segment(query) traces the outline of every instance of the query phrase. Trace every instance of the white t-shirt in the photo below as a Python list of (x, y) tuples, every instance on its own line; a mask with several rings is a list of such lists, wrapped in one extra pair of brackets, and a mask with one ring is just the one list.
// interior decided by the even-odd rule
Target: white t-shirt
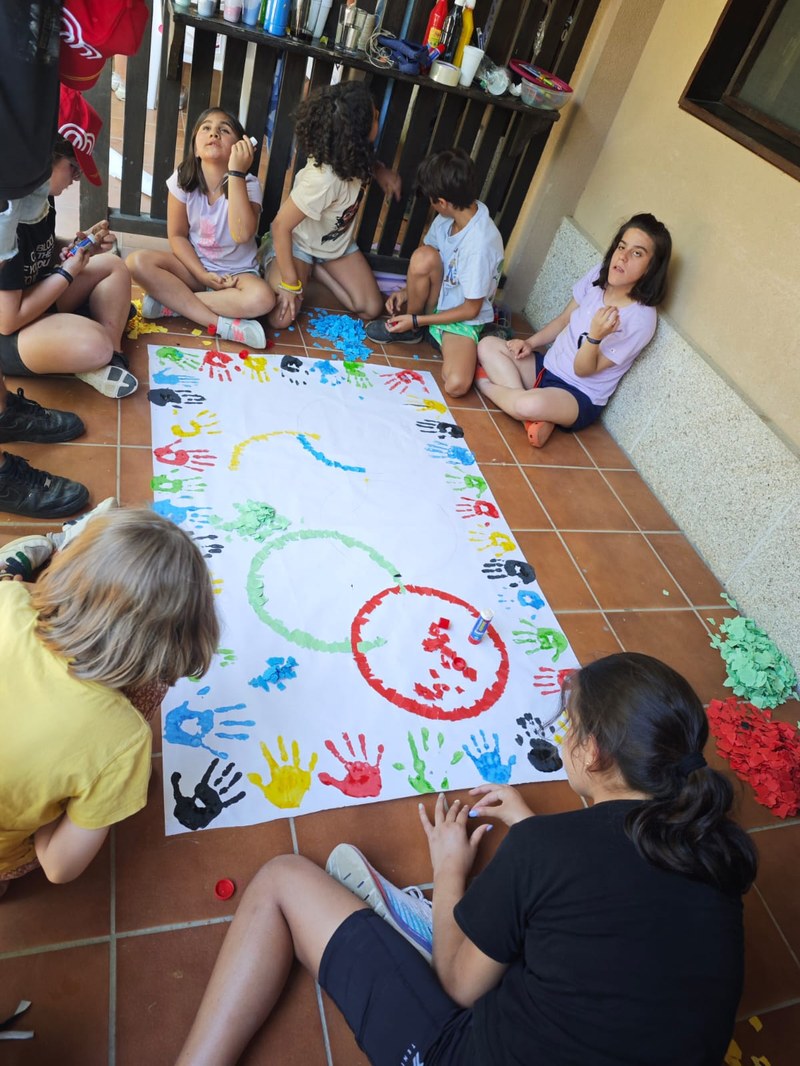
[(503, 241), (484, 204), (478, 200), (476, 213), (462, 230), (452, 234), (453, 219), (437, 215), (422, 242), (436, 249), (443, 260), (443, 279), (436, 310), (443, 311), (459, 306), (466, 300), (482, 298), (482, 305), (477, 317), (463, 320), (468, 324), (478, 325), (492, 321), (494, 317), (492, 303), (501, 274), (504, 255)]
[(587, 377), (580, 377), (574, 371), (574, 362), (581, 334), (589, 334), (592, 318), (603, 305), (604, 295), (603, 289), (592, 284), (599, 277), (600, 265), (596, 265), (573, 287), (573, 297), (579, 306), (572, 314), (567, 325), (556, 338), (545, 357), (544, 364), (545, 368), (589, 397), (595, 405), (604, 406), (615, 390), (620, 379), (654, 335), (657, 319), (656, 308), (634, 303), (619, 309), (619, 329), (602, 340), (599, 352), (614, 364)]
[[(211, 205), (206, 195), (198, 189), (188, 193), (179, 187), (176, 170), (167, 181), (168, 191), (179, 201), (185, 205), (189, 224), (189, 239), (204, 268), (211, 272), (221, 274), (235, 274), (257, 269), (256, 256), (257, 247), (255, 238), (238, 245), (231, 237), (228, 220), (228, 199), (222, 195)], [(260, 183), (254, 175), (248, 175), (246, 182), (249, 202), (262, 206), (262, 193)]]
[(359, 178), (344, 180), (338, 177), (328, 164), (317, 166), (312, 158), (296, 175), (290, 197), (305, 217), (292, 232), (292, 239), (299, 249), (314, 257), (332, 260), (342, 256), (351, 243), (354, 226), (366, 186)]

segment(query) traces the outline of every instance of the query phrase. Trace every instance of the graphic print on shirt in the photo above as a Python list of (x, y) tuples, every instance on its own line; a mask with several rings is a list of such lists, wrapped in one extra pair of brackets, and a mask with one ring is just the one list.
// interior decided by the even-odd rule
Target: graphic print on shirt
[(334, 228), (322, 237), (321, 242), (323, 245), (335, 241), (346, 233), (353, 222), (357, 214), (364, 195), (366, 186), (363, 183), (357, 195), (355, 202), (336, 218)]

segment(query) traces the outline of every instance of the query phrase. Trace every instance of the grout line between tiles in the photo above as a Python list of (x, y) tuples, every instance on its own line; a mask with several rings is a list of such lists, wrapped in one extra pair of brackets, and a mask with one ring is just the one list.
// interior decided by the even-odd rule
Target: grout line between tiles
[(300, 854), (297, 838), (295, 820), (294, 816), (288, 819), (289, 823), (289, 827), (292, 843), (293, 852), (296, 856)]
[(84, 938), (71, 941), (60, 942), (0, 953), (0, 961), (6, 961), (12, 959), (28, 957), (51, 952), (67, 950), (76, 948), (109, 944), (110, 937), (106, 936)]
[(209, 918), (192, 920), (132, 930), (120, 931), (115, 935), (118, 940), (130, 939), (145, 936), (196, 928), (202, 928), (219, 924), (229, 924), (233, 919), (233, 914)]
[(115, 1066), (116, 1058), (116, 1034), (117, 968), (116, 931), (116, 828), (112, 827), (109, 850), (110, 872), (109, 915), (109, 996), (108, 1019), (108, 1066)]
[[(759, 1018), (793, 1006), (800, 1005), (800, 998), (793, 998), (777, 1004), (754, 1011), (749, 1011), (741, 1015), (737, 1015), (736, 1022), (746, 1021), (757, 1015)], [(754, 1062), (765, 1061), (753, 1059)]]
[(769, 905), (763, 895), (757, 883), (754, 883), (753, 888), (762, 903), (781, 939), (785, 945), (794, 962), (796, 967), (800, 970), (800, 959), (787, 938), (782, 929), (780, 924), (775, 917)]
[(782, 829), (800, 825), (800, 817), (794, 817), (785, 819), (775, 823), (762, 826), (751, 827), (746, 831), (749, 833), (758, 833), (775, 829)]
[(333, 1061), (329, 1035), (323, 1001), (321, 988), (318, 982), (315, 982), (315, 992), (322, 1030), (323, 1042), (326, 1058), (327, 1066), (333, 1066)]

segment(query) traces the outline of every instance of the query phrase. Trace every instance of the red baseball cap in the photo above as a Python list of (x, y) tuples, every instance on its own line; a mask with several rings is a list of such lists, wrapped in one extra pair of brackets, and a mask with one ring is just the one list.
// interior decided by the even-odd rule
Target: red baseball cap
[(102, 126), (102, 121), (97, 113), (78, 91), (70, 88), (62, 83), (60, 87), (60, 101), (58, 125), (58, 134), (71, 143), (77, 161), (87, 179), (97, 187), (103, 183), (93, 158), (97, 136)]
[(61, 28), (60, 73), (61, 80), (73, 89), (86, 90), (95, 84), (108, 57), (115, 55), (132, 55), (137, 52), (150, 16), (145, 0), (64, 0)]

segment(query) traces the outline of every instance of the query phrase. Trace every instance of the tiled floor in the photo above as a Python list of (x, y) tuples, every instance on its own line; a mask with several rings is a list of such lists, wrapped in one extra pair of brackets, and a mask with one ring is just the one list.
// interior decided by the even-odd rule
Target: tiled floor
[[(3, 1064), (158, 1066), (171, 1063), (186, 1033), (235, 903), (218, 903), (213, 894), (214, 881), (225, 875), (243, 887), (263, 861), (278, 853), (296, 851), (321, 862), (340, 839), (355, 842), (389, 877), (402, 884), (428, 882), (430, 871), (413, 799), (377, 804), (356, 810), (331, 811), (254, 827), (164, 838), (160, 754), (155, 754), (149, 807), (116, 830), (88, 872), (72, 885), (52, 886), (38, 873), (13, 884), (0, 908), (0, 1017), (23, 997), (34, 1001), (28, 1019), (36, 1041), (3, 1045)], [(556, 433), (543, 451), (530, 448), (521, 427), (472, 394), (450, 405), (499, 502), (581, 661), (626, 648), (656, 654), (687, 675), (705, 701), (726, 695), (722, 660), (709, 646), (710, 620), (726, 612), (718, 584), (601, 425), (574, 436)], [(747, 979), (735, 1037), (745, 1059), (785, 1066), (796, 1063), (800, 1029), (800, 820), (781, 824), (756, 803), (748, 787), (740, 787), (740, 817), (757, 839), (763, 861), (757, 886), (747, 899)], [(50, 449), (21, 445), (14, 449), (58, 472), (77, 475), (90, 485), (93, 503), (114, 492), (127, 505), (151, 499), (146, 336), (126, 346), (142, 386), (137, 395), (119, 404), (103, 398), (78, 381), (55, 379), (24, 383), (31, 397), (77, 411), (89, 427), (82, 440)], [(280, 1066), (358, 1066), (365, 1062), (335, 1010), (304, 974), (297, 973), (279, 1010), (243, 1060)], [(564, 781), (523, 788), (535, 810), (553, 812), (574, 808), (578, 802)], [(413, 360), (407, 347), (396, 345), (375, 352), (372, 362), (430, 370), (438, 380), (440, 365), (426, 348)], [(279, 338), (277, 349), (319, 357), (301, 319), (298, 329)], [(0, 542), (43, 526), (0, 516)], [(489, 838), (483, 864), (502, 837), (500, 830)], [(796, 722), (797, 704), (782, 707), (781, 716)], [(322, 289), (311, 299), (319, 306), (333, 306)]]

